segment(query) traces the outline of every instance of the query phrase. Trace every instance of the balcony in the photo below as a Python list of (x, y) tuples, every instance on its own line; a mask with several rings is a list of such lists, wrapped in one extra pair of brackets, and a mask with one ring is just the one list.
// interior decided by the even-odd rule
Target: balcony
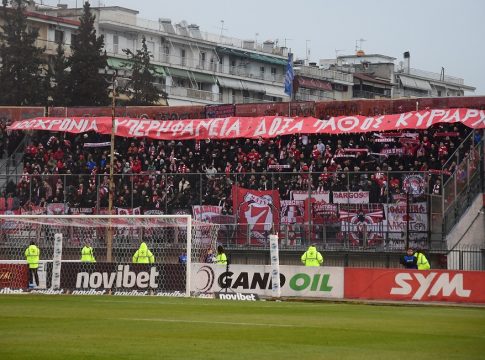
[[(45, 48), (45, 52), (44, 55), (52, 55), (52, 56), (56, 55), (58, 43), (54, 41), (51, 41), (44, 39), (37, 38), (35, 42), (35, 46), (41, 48)], [(72, 53), (71, 52), (70, 44), (64, 44), (64, 47), (65, 55), (68, 56)]]
[(442, 81), (446, 82), (460, 85), (464, 85), (464, 79), (452, 76), (446, 75), (444, 75), (444, 79), (441, 74), (423, 70), (411, 68), (410, 70), (410, 74), (413, 75), (421, 77), (438, 81)]
[(377, 93), (369, 91), (359, 90), (353, 90), (353, 98), (375, 99), (385, 99), (390, 98), (390, 95), (386, 95), (381, 93)]
[(296, 71), (298, 75), (313, 77), (328, 80), (341, 81), (349, 84), (349, 85), (353, 84), (353, 75), (345, 72), (333, 70), (321, 69), (316, 67), (302, 66), (303, 67), (298, 67)]
[(169, 86), (165, 86), (164, 89), (167, 93), (169, 98), (172, 96), (184, 97), (208, 102), (218, 103), (222, 103), (222, 95), (217, 93), (213, 93), (209, 91), (198, 90), (196, 89), (179, 87)]

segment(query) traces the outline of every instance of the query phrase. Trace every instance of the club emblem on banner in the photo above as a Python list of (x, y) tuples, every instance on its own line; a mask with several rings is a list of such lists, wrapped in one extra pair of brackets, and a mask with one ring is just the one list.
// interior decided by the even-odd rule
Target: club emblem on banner
[[(267, 237), (273, 229), (273, 226), (279, 224), (280, 220), (280, 201), (278, 191), (273, 190), (269, 191), (261, 191), (246, 189), (235, 186), (233, 188), (233, 195), (234, 209), (237, 209), (237, 213), (238, 224), (241, 224), (239, 234), (241, 237), (240, 241), (245, 242), (244, 237), (249, 239), (251, 244), (263, 244), (267, 241)], [(247, 226), (242, 225), (247, 223)]]
[(424, 194), (425, 188), (425, 181), (423, 176), (421, 175), (408, 175), (404, 177), (403, 184), (403, 190), (404, 192), (414, 196), (419, 196), (423, 194)]
[(383, 236), (383, 226), (384, 212), (382, 206), (383, 205), (373, 204), (371, 205), (349, 206), (342, 205), (339, 214), (341, 222), (342, 237), (347, 237), (352, 245), (363, 245), (372, 246), (382, 242)]

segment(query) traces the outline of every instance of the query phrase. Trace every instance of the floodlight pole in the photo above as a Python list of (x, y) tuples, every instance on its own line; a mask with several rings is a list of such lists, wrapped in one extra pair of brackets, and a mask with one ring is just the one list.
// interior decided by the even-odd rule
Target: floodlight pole
[[(112, 98), (111, 111), (112, 115), (111, 128), (110, 153), (110, 171), (109, 176), (108, 207), (108, 211), (109, 215), (112, 215), (114, 192), (115, 194), (114, 173), (114, 160), (115, 138), (115, 120), (116, 112), (115, 114), (116, 98), (116, 85), (117, 71), (115, 70), (112, 77)], [(113, 233), (110, 219), (109, 224), (107, 240), (107, 262), (112, 262), (112, 247)]]

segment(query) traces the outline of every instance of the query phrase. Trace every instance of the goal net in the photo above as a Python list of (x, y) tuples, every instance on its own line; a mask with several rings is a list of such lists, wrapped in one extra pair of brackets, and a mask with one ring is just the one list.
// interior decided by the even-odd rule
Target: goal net
[(190, 296), (190, 266), (192, 262), (204, 262), (209, 250), (215, 250), (219, 227), (215, 224), (195, 221), (188, 215), (63, 215), (59, 216), (33, 215), (15, 215), (11, 216), (0, 216), (0, 288), (27, 288), (28, 267), (26, 263), (25, 251), (32, 241), (40, 250), (39, 283), (38, 288), (60, 289), (64, 292), (79, 294), (128, 294), (138, 295), (151, 294), (163, 296)]

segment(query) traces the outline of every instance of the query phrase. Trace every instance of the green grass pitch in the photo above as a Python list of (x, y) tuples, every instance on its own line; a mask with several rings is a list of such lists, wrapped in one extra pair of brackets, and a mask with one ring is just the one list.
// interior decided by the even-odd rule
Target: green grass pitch
[(15, 295), (0, 296), (0, 359), (254, 359), (428, 359), (485, 359), (485, 308), (430, 306), (403, 306), (321, 302), (238, 302), (204, 299), (142, 297)]

